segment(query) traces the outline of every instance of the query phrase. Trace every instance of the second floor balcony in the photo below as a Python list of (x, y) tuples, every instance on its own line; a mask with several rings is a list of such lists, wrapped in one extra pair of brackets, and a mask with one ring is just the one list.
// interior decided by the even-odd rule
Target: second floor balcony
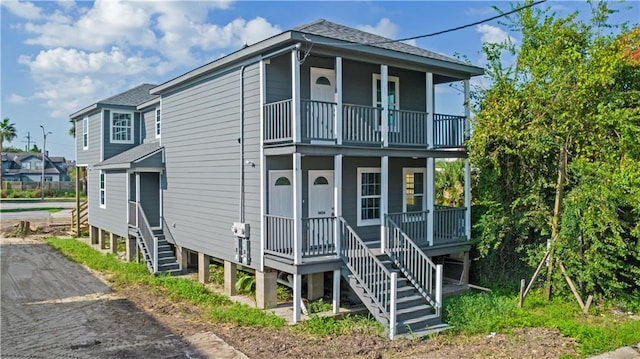
[[(264, 144), (283, 143), (314, 143), (341, 144), (355, 146), (401, 147), (439, 149), (448, 148), (462, 148), (467, 137), (467, 117), (435, 113), (431, 116), (425, 112), (393, 109), (386, 111), (380, 107), (351, 104), (343, 104), (339, 109), (337, 103), (304, 99), (299, 100), (299, 121), (295, 121), (295, 107), (291, 99), (264, 104), (263, 108), (264, 114)], [(296, 141), (296, 131), (300, 132)]]

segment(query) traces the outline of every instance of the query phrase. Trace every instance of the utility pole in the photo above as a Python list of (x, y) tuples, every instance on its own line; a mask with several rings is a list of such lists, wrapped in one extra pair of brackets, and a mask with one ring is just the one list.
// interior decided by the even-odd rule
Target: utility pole
[(31, 149), (31, 143), (33, 142), (34, 146), (36, 143), (36, 141), (31, 139), (33, 138), (30, 136), (30, 132), (28, 132), (27, 136), (24, 137), (28, 140), (27, 141), (23, 141), (23, 143), (25, 142), (27, 143), (26, 147), (25, 152), (29, 152)]
[(42, 124), (40, 126), (42, 129), (43, 134), (43, 138), (42, 159), (42, 165), (41, 192), (41, 200), (44, 200), (45, 190), (45, 175), (46, 159), (45, 161), (46, 155), (46, 143), (47, 135), (52, 134), (52, 132), (46, 132)]

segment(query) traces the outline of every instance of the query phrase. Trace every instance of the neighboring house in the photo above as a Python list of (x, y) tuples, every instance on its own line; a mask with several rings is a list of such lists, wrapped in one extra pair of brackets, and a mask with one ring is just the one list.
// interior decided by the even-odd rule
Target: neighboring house
[[(42, 153), (2, 153), (2, 177), (3, 181), (33, 182), (40, 183), (42, 180)], [(66, 159), (62, 157), (45, 156), (45, 167), (44, 176), (45, 182), (58, 182), (69, 181), (70, 179), (66, 172), (68, 168)]]
[[(442, 115), (435, 108), (435, 85), (462, 81), (467, 100), (470, 77), (482, 74), (484, 70), (455, 59), (320, 19), (247, 47), (157, 86), (143, 85), (71, 114), (76, 123), (78, 166), (88, 167), (89, 215), (92, 237), (117, 236), (129, 238), (128, 245), (137, 242), (154, 273), (179, 267), (185, 268), (197, 253), (200, 279), (205, 281), (211, 256), (225, 263), (225, 289), (232, 294), (237, 265), (255, 269), (258, 307), (275, 307), (277, 279), (290, 278), (294, 296), (293, 321), (301, 319), (303, 280), (309, 300), (325, 295), (324, 277), (332, 281), (330, 293), (336, 312), (340, 302), (340, 281), (343, 277), (375, 317), (386, 327), (390, 336), (411, 332), (418, 335), (441, 324), (443, 261), (450, 256), (464, 258), (463, 278), (467, 275), (470, 232), (470, 171), (464, 142), (469, 132), (468, 110), (465, 116)], [(434, 200), (435, 159), (458, 158), (466, 162), (464, 208), (439, 207)]]

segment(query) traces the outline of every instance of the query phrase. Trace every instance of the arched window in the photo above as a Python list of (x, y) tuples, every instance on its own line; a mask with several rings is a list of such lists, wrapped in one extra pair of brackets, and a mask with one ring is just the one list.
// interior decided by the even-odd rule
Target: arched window
[(316, 178), (313, 184), (316, 185), (328, 185), (329, 183), (327, 179), (323, 176), (321, 176)]
[(282, 176), (277, 179), (275, 183), (275, 186), (286, 186), (291, 185), (290, 180), (286, 177)]
[(316, 83), (318, 85), (331, 85), (331, 84), (328, 78), (324, 76), (321, 76), (317, 78)]

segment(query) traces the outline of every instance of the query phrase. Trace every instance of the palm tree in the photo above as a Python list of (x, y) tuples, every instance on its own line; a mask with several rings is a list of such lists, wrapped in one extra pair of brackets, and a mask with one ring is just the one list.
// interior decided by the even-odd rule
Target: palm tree
[[(14, 123), (10, 123), (9, 118), (4, 118), (0, 123), (0, 155), (1, 157), (3, 144), (4, 140), (11, 141), (17, 137), (17, 132)], [(0, 189), (2, 182), (2, 170), (0, 170)]]

